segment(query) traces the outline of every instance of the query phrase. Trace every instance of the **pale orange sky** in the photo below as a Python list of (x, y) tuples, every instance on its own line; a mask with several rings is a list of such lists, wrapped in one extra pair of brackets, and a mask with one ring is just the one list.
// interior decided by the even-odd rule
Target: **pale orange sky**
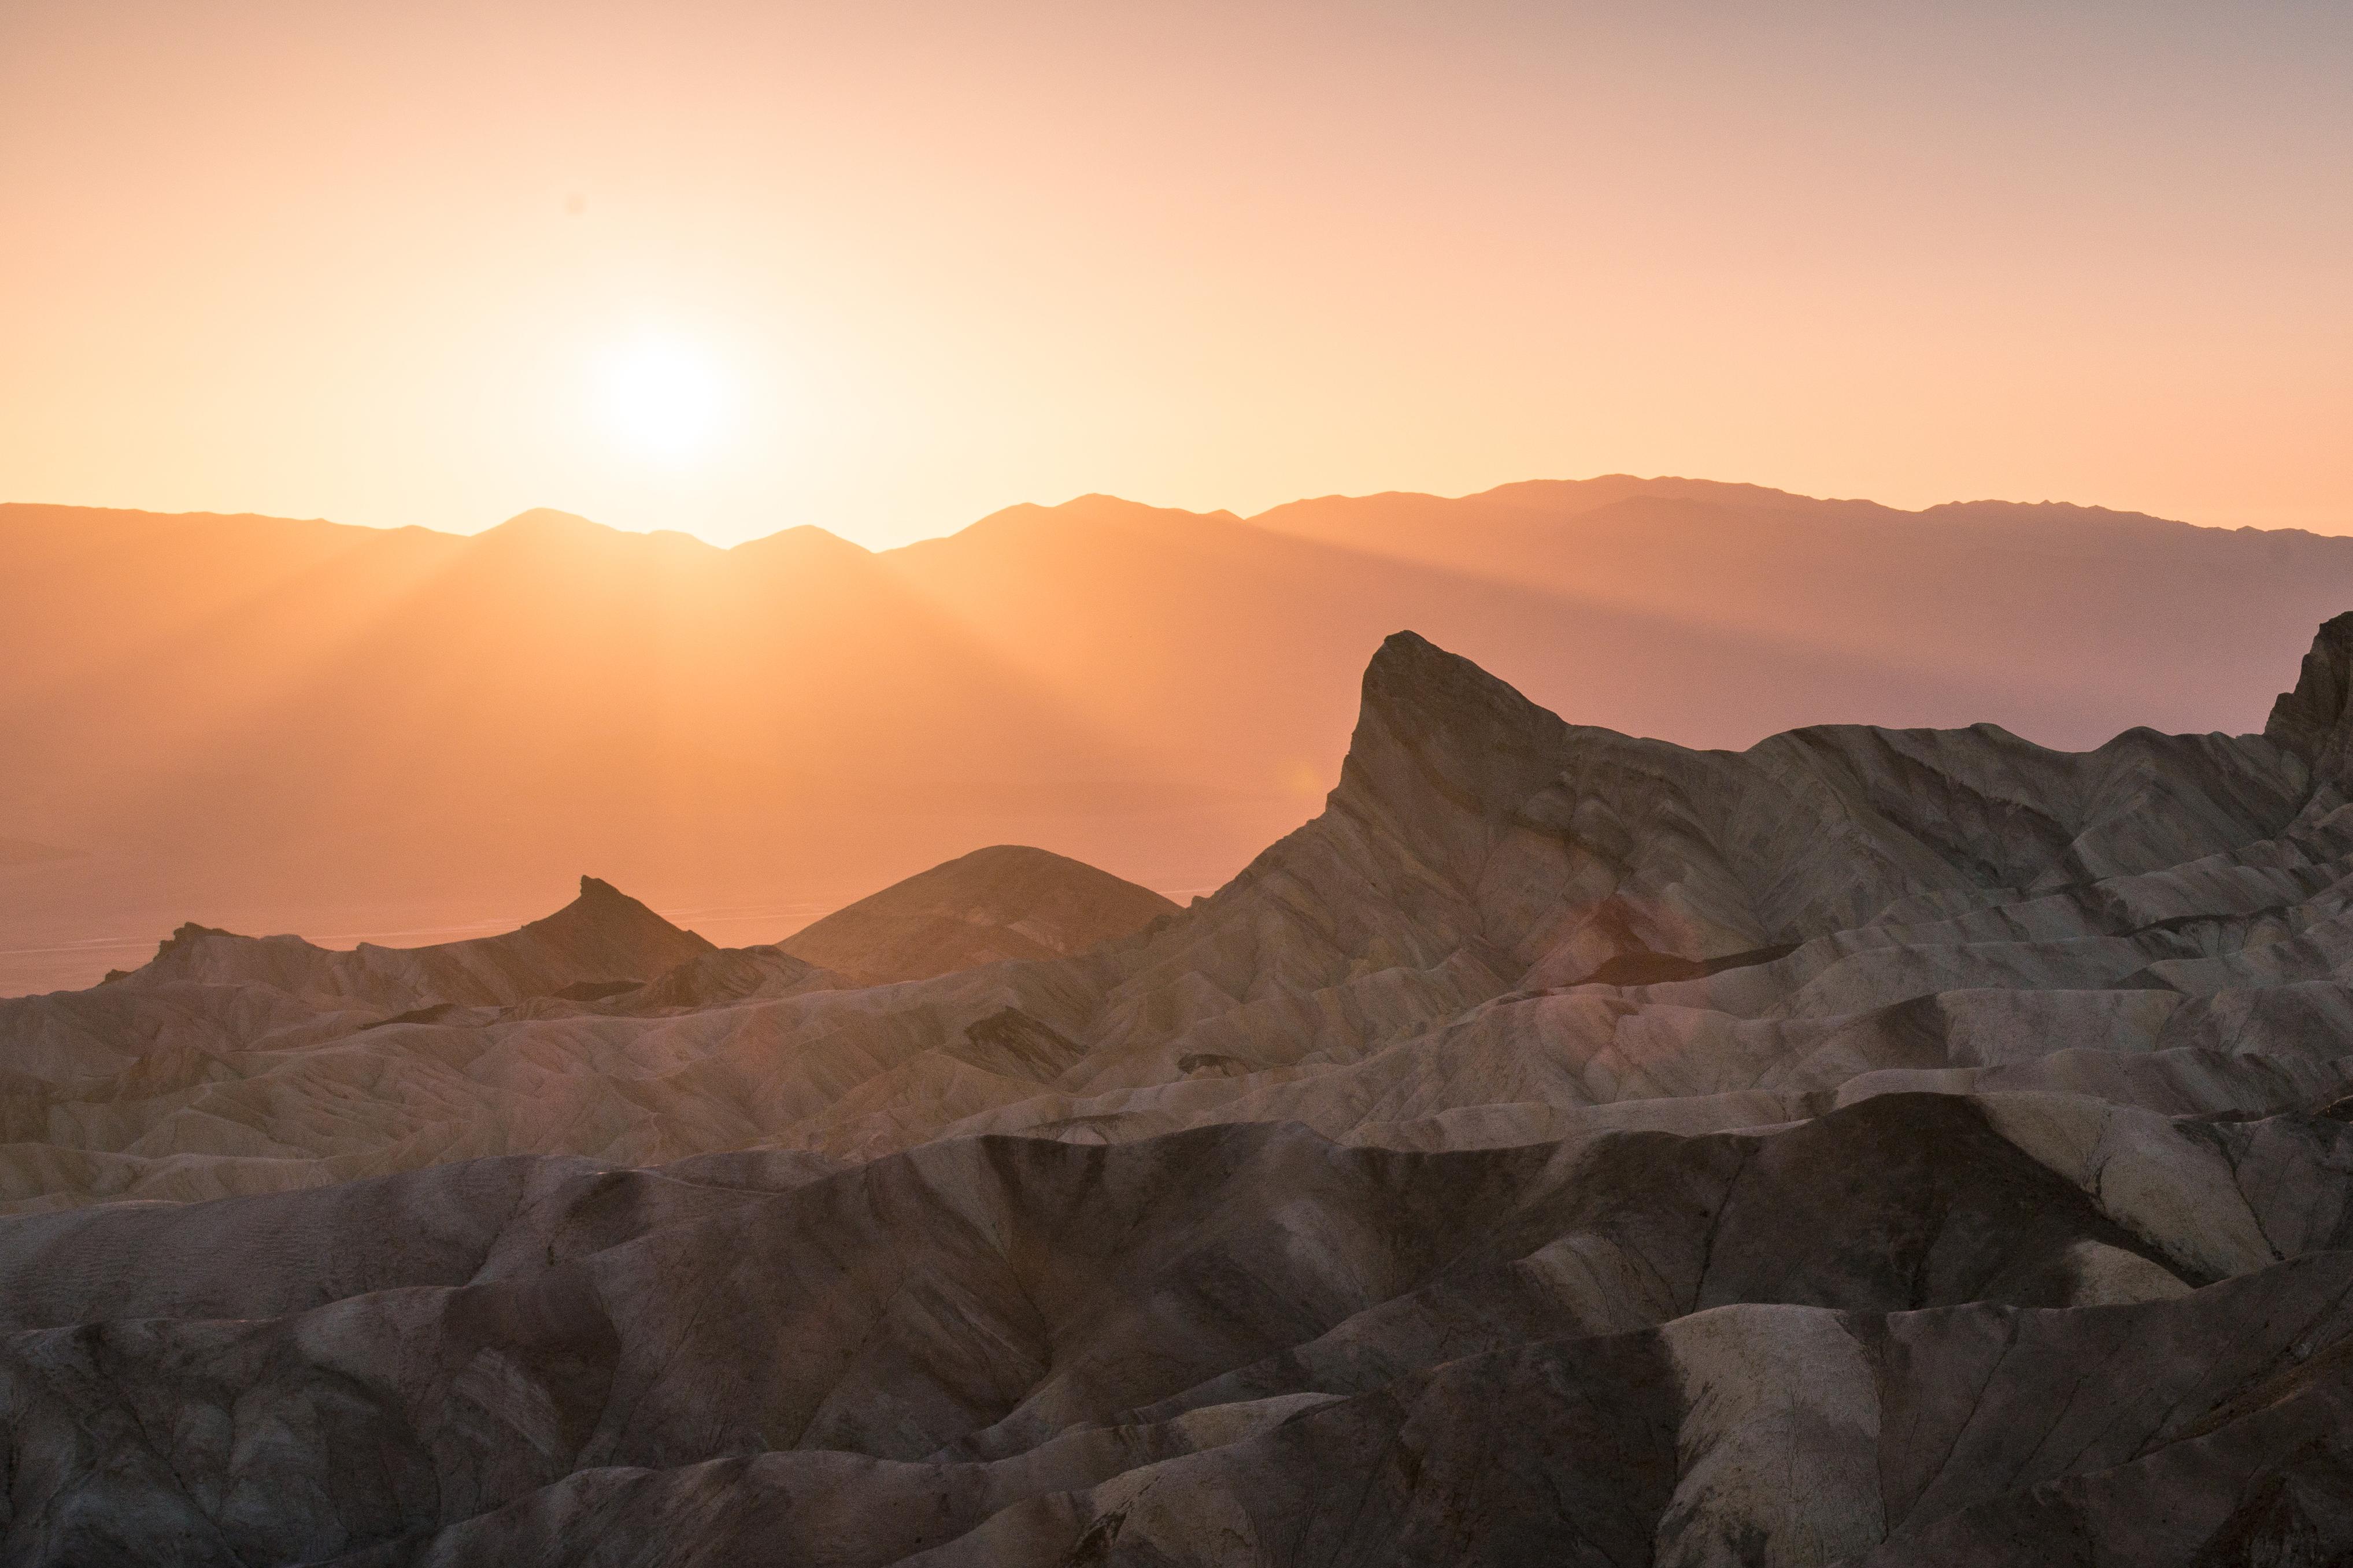
[[(876, 546), (948, 531), (1003, 504), (1102, 490), (1198, 510), (1394, 488), (1460, 492), (1535, 476), (1671, 471), (1915, 505), (1975, 496), (2082, 500), (2216, 523), (2353, 530), (2353, 7), (2341, 5), (396, 5), (12, 2), (0, 17), (0, 499), (278, 513), (470, 531), (538, 504), (730, 542), (809, 521)], [(689, 429), (648, 430), (647, 395), (633, 367), (684, 363)]]

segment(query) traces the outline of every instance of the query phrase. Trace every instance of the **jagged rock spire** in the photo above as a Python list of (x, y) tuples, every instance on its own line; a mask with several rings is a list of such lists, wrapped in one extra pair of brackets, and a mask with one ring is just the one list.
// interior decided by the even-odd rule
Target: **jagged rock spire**
[(2299, 819), (2308, 824), (2320, 820), (2353, 800), (2353, 611), (2323, 622), (2303, 661), (2295, 687), (2278, 697), (2264, 729), (2264, 736), (2303, 757), (2311, 767), (2310, 793)]
[(2295, 688), (2278, 696), (2263, 731), (2266, 736), (2317, 763), (2346, 725), (2348, 703), (2353, 703), (2353, 611), (2332, 617), (2317, 629), (2311, 649), (2305, 656)]
[(1395, 797), (1425, 786), (1472, 816), (1508, 814), (1557, 771), (1567, 727), (1561, 720), (1472, 661), (1441, 649), (1410, 630), (1387, 637), (1365, 670), (1358, 721), (1343, 770), (1342, 792), (1363, 790)]

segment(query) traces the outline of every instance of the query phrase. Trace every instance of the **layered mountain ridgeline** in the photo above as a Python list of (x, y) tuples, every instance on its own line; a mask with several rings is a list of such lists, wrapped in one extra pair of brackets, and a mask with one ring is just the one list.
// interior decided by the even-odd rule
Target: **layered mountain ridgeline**
[(0, 994), (89, 984), (186, 918), (241, 930), (377, 932), (477, 926), (487, 911), (530, 910), (584, 866), (664, 909), (829, 908), (982, 843), (1037, 842), (1157, 889), (1211, 888), (1316, 808), (1345, 742), (1366, 650), (1410, 625), (1582, 721), (1697, 746), (1744, 746), (1788, 725), (1829, 718), (1943, 726), (1991, 718), (2047, 744), (2090, 746), (2131, 721), (2190, 731), (2245, 725), (2319, 618), (2353, 601), (2353, 540), (2205, 529), (2089, 509), (1978, 503), (1920, 514), (1724, 484), (1621, 479), (1515, 486), (1458, 500), (1392, 495), (1303, 502), (1250, 519), (1157, 510), (1101, 497), (999, 512), (949, 538), (874, 553), (808, 527), (722, 552), (681, 534), (626, 535), (556, 513), (531, 513), (471, 538), (264, 519), (0, 507), (0, 822), (10, 836), (90, 850), (89, 863), (0, 866)]
[[(1209, 898), (1092, 950), (863, 989), (774, 949), (689, 952), (665, 975), (612, 974), (617, 947), (549, 940), (464, 964), (415, 962), (399, 990), (359, 995), (360, 954), (241, 968), (200, 936), (96, 990), (0, 1005), (8, 1080), (0, 1364), (15, 1560), (361, 1563), (2327, 1563), (2353, 1544), (2353, 616), (2328, 624), (2262, 735), (2126, 734), (2090, 752), (2046, 752), (2000, 730), (1800, 729), (1733, 753), (1573, 727), (1418, 636), (1391, 637), (1365, 672), (1356, 733), (1325, 809)], [(591, 889), (596, 929), (691, 943)]]

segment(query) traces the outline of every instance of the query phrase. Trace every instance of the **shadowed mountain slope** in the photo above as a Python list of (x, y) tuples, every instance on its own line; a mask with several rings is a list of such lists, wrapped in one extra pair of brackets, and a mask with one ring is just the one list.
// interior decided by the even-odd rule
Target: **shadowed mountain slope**
[[(1708, 752), (1570, 724), (1418, 635), (1389, 637), (1363, 674), (1356, 729), (1326, 806), (1210, 897), (1089, 950), (865, 989), (776, 948), (711, 951), (607, 889), (446, 973), (511, 994), (412, 1007), (427, 979), (376, 996), (363, 958), (198, 933), (125, 981), (2, 1005), (0, 1408), (12, 1487), (0, 1547), (12, 1560), (368, 1564), (1607, 1563), (2327, 1563), (2353, 1548), (2353, 822), (2341, 761), (2353, 739), (2353, 616), (2328, 622), (2260, 735), (2126, 733), (2090, 752), (2053, 752), (2003, 731), (1814, 727)], [(658, 944), (694, 949), (625, 990), (547, 984)]]

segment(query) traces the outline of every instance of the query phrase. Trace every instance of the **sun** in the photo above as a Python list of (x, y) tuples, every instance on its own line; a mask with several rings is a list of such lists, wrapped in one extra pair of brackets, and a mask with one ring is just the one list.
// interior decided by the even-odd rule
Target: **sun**
[(723, 434), (733, 411), (731, 390), (721, 363), (705, 346), (682, 337), (649, 332), (613, 345), (602, 355), (597, 378), (600, 409), (608, 431), (639, 455), (670, 463), (686, 462), (705, 454)]

